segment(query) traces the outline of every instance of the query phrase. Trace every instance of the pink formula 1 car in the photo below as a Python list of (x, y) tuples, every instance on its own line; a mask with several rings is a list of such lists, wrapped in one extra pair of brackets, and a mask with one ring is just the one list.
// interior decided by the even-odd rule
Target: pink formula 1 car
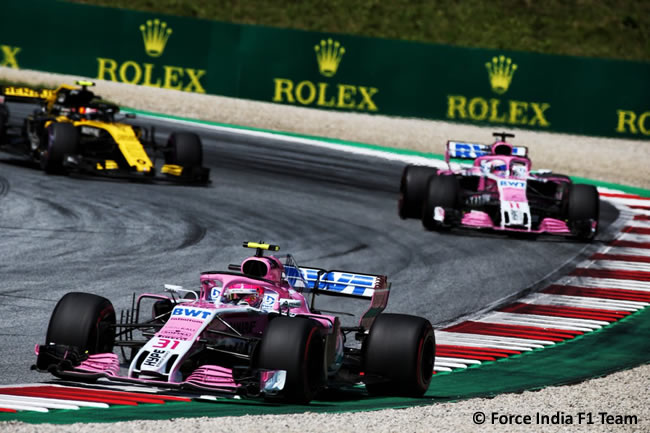
[[(399, 213), (401, 218), (420, 218), (425, 228), (435, 230), (458, 226), (471, 228), (532, 233), (546, 233), (572, 236), (585, 241), (591, 240), (597, 234), (599, 214), (599, 194), (593, 185), (574, 184), (568, 176), (544, 171), (531, 173), (531, 162), (527, 155), (527, 148), (510, 144), (505, 140), (515, 135), (506, 133), (493, 133), (498, 140), (492, 145), (447, 141), (445, 159), (449, 167), (446, 171), (428, 167), (408, 165), (403, 171), (400, 190)], [(453, 168), (450, 159), (473, 160), (473, 164)]]
[[(167, 284), (168, 295), (144, 294), (134, 299), (132, 308), (122, 314), (118, 324), (112, 303), (103, 297), (86, 293), (68, 293), (58, 302), (50, 319), (45, 345), (37, 346), (36, 370), (49, 372), (60, 378), (89, 381), (104, 378), (114, 381), (140, 383), (169, 388), (206, 390), (218, 393), (244, 394), (307, 404), (322, 389), (364, 382), (370, 394), (422, 396), (431, 382), (435, 352), (434, 332), (429, 321), (419, 317), (397, 314), (381, 314), (387, 303), (390, 288), (384, 276), (299, 267), (289, 254), (283, 262), (274, 256), (264, 256), (264, 250), (278, 251), (278, 246), (245, 242), (244, 247), (256, 248), (256, 255), (245, 259), (241, 265), (230, 265), (228, 272), (202, 272), (199, 293)], [(370, 301), (370, 305), (356, 326), (344, 327), (335, 315), (326, 314), (315, 309), (313, 300), (318, 295), (344, 296)], [(124, 363), (112, 352), (115, 346), (120, 347)]]

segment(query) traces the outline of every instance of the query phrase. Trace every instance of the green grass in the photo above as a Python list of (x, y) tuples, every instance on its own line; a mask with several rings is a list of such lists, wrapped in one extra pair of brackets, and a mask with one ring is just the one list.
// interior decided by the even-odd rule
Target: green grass
[(290, 0), (68, 0), (74, 2), (139, 10), (238, 23), (360, 35), (473, 47), (530, 51), (545, 53), (649, 61), (650, 57), (650, 0), (644, 0), (449, 0), (314, 0), (310, 1)]

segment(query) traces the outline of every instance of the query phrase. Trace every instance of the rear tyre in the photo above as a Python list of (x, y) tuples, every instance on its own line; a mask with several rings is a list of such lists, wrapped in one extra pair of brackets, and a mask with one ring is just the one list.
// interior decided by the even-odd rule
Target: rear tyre
[(167, 150), (165, 153), (165, 163), (177, 165), (184, 167), (201, 167), (203, 154), (201, 141), (198, 135), (194, 133), (184, 132), (175, 132), (169, 135)]
[(427, 391), (432, 378), (435, 356), (435, 340), (433, 328), (429, 321), (421, 317), (399, 314), (384, 314), (377, 316), (363, 344), (364, 364), (364, 371), (367, 377), (380, 376), (385, 381), (374, 383), (367, 383), (366, 388), (370, 394), (381, 395), (392, 395), (420, 397)]
[(438, 174), (438, 170), (431, 167), (409, 165), (404, 168), (400, 185), (400, 197), (398, 203), (398, 211), (400, 218), (404, 219), (411, 218), (420, 218), (422, 211), (422, 206), (428, 183), (430, 178)]
[(63, 163), (66, 155), (79, 153), (77, 151), (79, 143), (79, 131), (70, 123), (51, 123), (47, 129), (47, 148), (41, 152), (40, 159), (41, 168), (48, 174), (63, 174), (65, 171)]
[(260, 345), (258, 363), (259, 368), (267, 369), (286, 370), (287, 374), (283, 395), (286, 401), (301, 404), (306, 404), (310, 402), (323, 385), (325, 375), (324, 358), (324, 347), (317, 323), (307, 318), (275, 317), (269, 324), (263, 339)]
[(589, 241), (594, 238), (597, 233), (598, 228), (599, 210), (599, 195), (595, 186), (582, 184), (571, 184), (569, 190), (567, 212), (567, 218), (569, 222), (569, 227), (574, 235), (579, 239), (583, 241)]
[(445, 227), (444, 224), (434, 219), (435, 208), (440, 207), (444, 208), (446, 213), (445, 217), (446, 221), (449, 217), (448, 211), (459, 208), (460, 196), (460, 185), (457, 178), (452, 175), (448, 176), (437, 176), (430, 179), (426, 193), (421, 216), (423, 225), (428, 230), (439, 230)]
[(63, 296), (56, 305), (49, 322), (46, 339), (46, 345), (51, 343), (77, 347), (83, 354), (86, 350), (90, 354), (112, 352), (115, 338), (115, 311), (111, 302), (106, 298), (93, 294), (77, 292), (72, 292)]

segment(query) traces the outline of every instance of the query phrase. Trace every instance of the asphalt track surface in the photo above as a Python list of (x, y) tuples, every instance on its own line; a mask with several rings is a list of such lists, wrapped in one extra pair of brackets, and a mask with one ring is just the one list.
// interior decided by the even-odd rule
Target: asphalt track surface
[[(265, 241), (281, 245), (283, 253), (291, 253), (302, 265), (388, 275), (392, 288), (387, 311), (423, 315), (439, 326), (528, 291), (555, 270), (567, 268), (590, 251), (584, 244), (553, 237), (521, 238), (463, 231), (443, 234), (425, 232), (418, 220), (399, 220), (396, 208), (399, 182), (404, 163), (275, 140), (255, 139), (197, 128), (204, 144), (204, 164), (212, 169), (212, 184), (206, 187), (143, 183), (72, 176), (49, 176), (22, 159), (0, 152), (0, 345), (0, 384), (37, 382), (51, 379), (28, 369), (35, 360), (34, 344), (43, 344), (49, 318), (57, 301), (68, 291), (86, 291), (108, 297), (118, 310), (129, 307), (133, 292), (161, 292), (165, 283), (180, 284), (188, 288), (198, 288), (199, 271), (225, 269), (229, 263), (238, 263), (250, 252), (241, 248), (242, 241)], [(362, 302), (318, 297), (320, 308), (357, 313), (366, 305)], [(615, 221), (618, 211), (601, 201), (601, 229)], [(163, 140), (178, 125), (148, 120), (144, 124), (156, 123), (156, 136)]]

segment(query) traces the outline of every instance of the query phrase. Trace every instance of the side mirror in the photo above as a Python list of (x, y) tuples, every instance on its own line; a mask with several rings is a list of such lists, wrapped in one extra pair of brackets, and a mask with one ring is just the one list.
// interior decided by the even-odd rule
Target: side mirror
[(183, 286), (177, 285), (168, 284), (164, 284), (164, 289), (169, 292), (176, 293), (183, 290)]
[(294, 299), (280, 299), (279, 304), (281, 308), (283, 307), (291, 309), (292, 308), (300, 308), (302, 305), (302, 301)]
[(126, 113), (125, 116), (126, 118), (131, 119), (135, 119), (136, 117), (136, 115), (132, 113)]
[(195, 301), (199, 299), (199, 294), (192, 290), (188, 290), (183, 288), (183, 286), (169, 284), (165, 284), (164, 287), (166, 292), (170, 292), (177, 295), (181, 296), (182, 294), (186, 294), (177, 302), (190, 302)]

